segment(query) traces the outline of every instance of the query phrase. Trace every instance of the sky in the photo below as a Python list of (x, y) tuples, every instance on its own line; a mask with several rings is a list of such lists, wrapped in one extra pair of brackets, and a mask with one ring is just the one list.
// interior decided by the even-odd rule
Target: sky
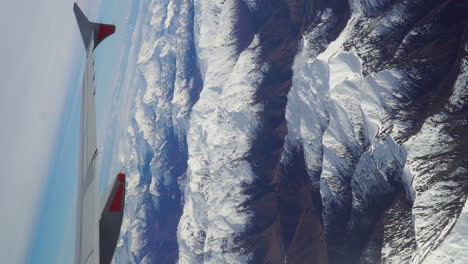
[[(70, 192), (74, 190), (73, 182), (65, 179), (73, 178), (76, 173), (77, 142), (78, 90), (83, 64), (84, 50), (72, 10), (73, 0), (49, 0), (45, 1), (23, 0), (14, 1), (4, 1), (0, 10), (0, 32), (2, 39), (0, 46), (0, 121), (2, 127), (0, 134), (0, 167), (2, 171), (2, 188), (0, 192), (0, 209), (2, 213), (0, 220), (0, 258), (3, 263), (24, 263), (31, 259), (28, 255), (39, 244), (47, 248), (48, 243), (33, 242), (34, 238), (64, 236), (64, 232), (49, 233), (38, 235), (37, 229), (44, 230), (41, 225), (50, 225), (55, 228), (73, 229), (73, 209), (70, 204), (73, 200)], [(97, 17), (99, 10), (99, 2), (95, 1), (80, 0), (79, 4), (89, 17)], [(51, 215), (63, 214), (57, 208), (67, 209), (66, 221), (48, 222), (42, 216), (46, 210)], [(54, 188), (53, 193), (47, 191), (50, 183), (63, 184), (63, 188)], [(56, 203), (45, 203), (45, 198)], [(61, 201), (61, 197), (70, 197)], [(62, 251), (67, 252), (66, 246)]]
[[(72, 62), (74, 67), (71, 71), (67, 85), (68, 89), (64, 97), (64, 105), (61, 115), (58, 120), (58, 125), (48, 171), (44, 177), (45, 182), (39, 196), (37, 206), (39, 212), (33, 216), (34, 222), (23, 255), (22, 263), (43, 263), (54, 264), (73, 263), (75, 243), (76, 209), (75, 204), (78, 155), (80, 100), (81, 79), (83, 74), (84, 50), (80, 37), (71, 54), (75, 53), (78, 58)], [(114, 133), (107, 128), (110, 126), (112, 109), (115, 105), (115, 91), (119, 87), (118, 83), (121, 77), (120, 71), (125, 68), (126, 50), (130, 42), (128, 37), (132, 29), (127, 20), (129, 11), (128, 5), (137, 1), (124, 1), (102, 0), (101, 4), (94, 2), (92, 4), (82, 1), (78, 3), (90, 20), (105, 23), (113, 23), (117, 25), (116, 33), (101, 43), (95, 50), (96, 94), (98, 141), (98, 172), (102, 170), (100, 177), (100, 190), (101, 196), (105, 193), (112, 175), (118, 172), (109, 171), (109, 166), (99, 166), (104, 155), (107, 161), (112, 158), (111, 153), (103, 153), (104, 138)], [(71, 15), (73, 19), (73, 28), (77, 28), (75, 20), (70, 8)]]
[[(60, 264), (73, 262), (76, 215), (76, 187), (78, 158), (80, 90), (84, 64), (85, 51), (72, 9), (74, 0), (16, 0), (3, 2), (0, 11), (0, 32), (2, 39), (0, 46), (0, 122), (2, 126), (0, 134), (0, 167), (2, 171), (2, 188), (0, 192), (0, 259), (2, 263), (37, 263)], [(108, 137), (114, 133), (107, 128), (111, 127), (113, 107), (119, 107), (115, 99), (116, 89), (120, 89), (121, 72), (126, 69), (127, 53), (133, 29), (132, 19), (137, 15), (132, 6), (138, 6), (139, 1), (123, 0), (79, 0), (78, 4), (91, 21), (107, 23), (115, 23), (117, 27), (116, 33), (101, 43), (95, 51), (97, 125), (99, 160), (106, 159), (104, 166), (99, 167), (101, 196), (105, 193), (112, 175), (118, 173), (110, 171), (112, 153), (103, 153), (105, 139), (112, 144)]]

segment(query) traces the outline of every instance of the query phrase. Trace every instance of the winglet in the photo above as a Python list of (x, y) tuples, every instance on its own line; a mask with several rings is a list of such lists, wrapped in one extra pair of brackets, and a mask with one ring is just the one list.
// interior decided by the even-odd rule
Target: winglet
[(116, 28), (115, 25), (90, 22), (82, 11), (75, 2), (73, 8), (77, 21), (82, 37), (86, 50), (88, 50), (90, 44), (93, 39), (93, 50), (106, 38), (114, 33)]
[(125, 202), (125, 185), (126, 177), (125, 173), (118, 173), (108, 197), (105, 205), (102, 211), (101, 218), (99, 223), (100, 227), (100, 264), (110, 264), (118, 241), (121, 226), (123, 217)]

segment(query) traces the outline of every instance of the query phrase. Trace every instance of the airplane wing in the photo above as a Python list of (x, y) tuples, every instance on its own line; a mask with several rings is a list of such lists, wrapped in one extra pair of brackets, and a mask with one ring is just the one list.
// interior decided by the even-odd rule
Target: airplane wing
[(115, 25), (95, 23), (88, 20), (76, 3), (73, 8), (80, 30), (86, 51), (86, 57), (81, 94), (81, 106), (79, 171), (77, 185), (77, 218), (75, 264), (106, 264), (111, 262), (119, 234), (122, 221), (125, 196), (125, 174), (119, 173), (105, 207), (101, 212), (95, 161), (97, 156), (96, 131), (96, 123), (94, 71), (94, 49), (106, 38), (115, 32)]

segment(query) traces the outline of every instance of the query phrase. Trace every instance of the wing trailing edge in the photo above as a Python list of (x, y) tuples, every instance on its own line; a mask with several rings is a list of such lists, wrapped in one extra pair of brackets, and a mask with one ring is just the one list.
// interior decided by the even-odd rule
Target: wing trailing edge
[(73, 8), (81, 34), (86, 50), (88, 50), (89, 46), (93, 43), (92, 49), (94, 49), (106, 38), (114, 33), (116, 29), (115, 25), (108, 24), (96, 23), (89, 21), (78, 5), (75, 2)]

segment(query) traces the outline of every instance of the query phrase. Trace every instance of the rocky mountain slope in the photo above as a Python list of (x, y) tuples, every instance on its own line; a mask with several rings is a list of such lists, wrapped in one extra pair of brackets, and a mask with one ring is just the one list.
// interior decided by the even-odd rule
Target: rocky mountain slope
[(465, 204), (468, 190), (468, 4), (462, 0), (433, 1), (413, 0), (193, 0), (141, 0), (130, 60), (125, 83), (131, 106), (124, 128), (127, 132), (119, 144), (120, 154), (115, 166), (125, 165), (129, 175), (127, 202), (122, 236), (113, 263), (460, 263), (468, 263), (468, 221), (468, 208)]

